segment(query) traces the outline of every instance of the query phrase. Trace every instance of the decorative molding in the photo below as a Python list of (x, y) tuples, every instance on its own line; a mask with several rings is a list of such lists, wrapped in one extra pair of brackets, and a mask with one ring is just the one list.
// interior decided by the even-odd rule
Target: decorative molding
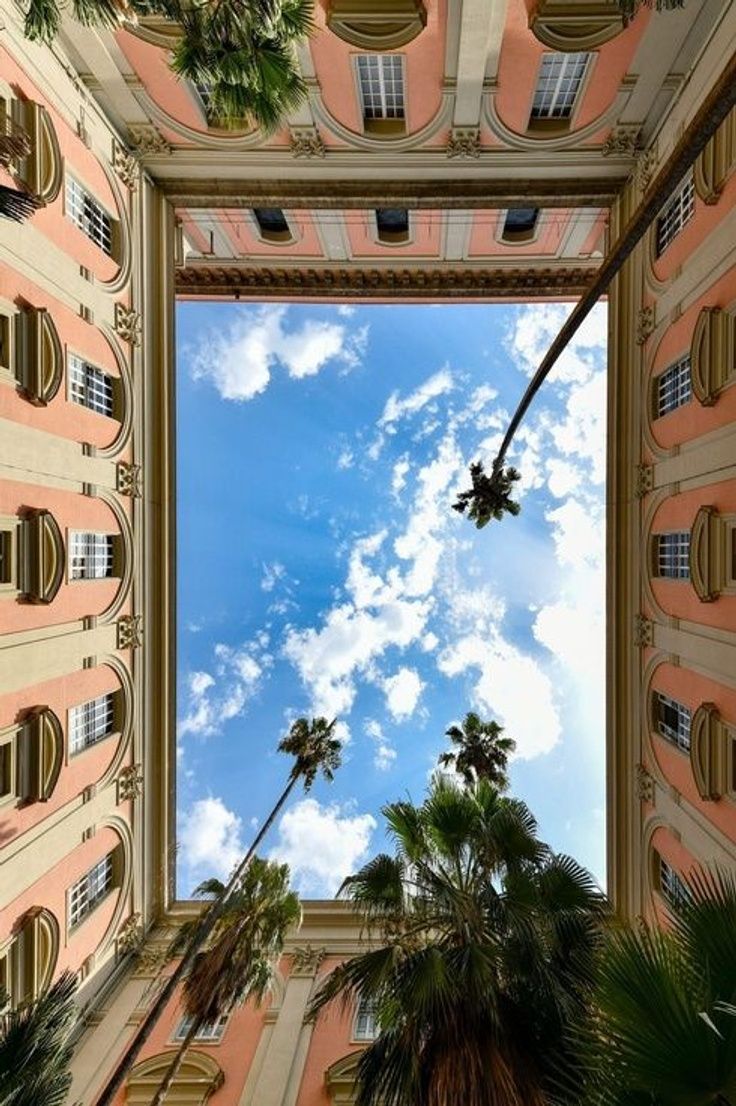
[(140, 465), (130, 462), (121, 462), (116, 463), (116, 489), (121, 495), (130, 496), (134, 498), (140, 497), (142, 492), (142, 469)]
[(114, 329), (121, 339), (128, 342), (134, 346), (138, 346), (140, 342), (140, 333), (142, 321), (142, 317), (135, 309), (126, 307), (122, 302), (116, 302), (114, 312)]
[(719, 393), (733, 375), (736, 350), (736, 323), (732, 314), (717, 307), (706, 306), (700, 309), (693, 332), (690, 350), (693, 394), (703, 406), (712, 406), (717, 401)]
[(642, 150), (639, 154), (635, 171), (637, 184), (641, 191), (646, 191), (650, 183), (655, 172), (658, 158), (656, 144), (646, 149)]
[(596, 48), (618, 35), (624, 28), (624, 19), (619, 6), (612, 0), (541, 0), (537, 0), (533, 13), (529, 18), (529, 29), (542, 44), (556, 51), (584, 51)]
[(122, 650), (141, 647), (143, 643), (143, 622), (142, 615), (139, 614), (135, 615), (125, 615), (118, 619), (117, 624), (117, 649)]
[(140, 763), (136, 763), (122, 768), (117, 778), (117, 802), (131, 801), (141, 797), (143, 789), (144, 778), (142, 772), (142, 767)]
[(315, 975), (328, 952), (325, 947), (313, 947), (310, 943), (305, 946), (296, 948), (293, 952), (292, 957), (292, 975), (297, 976), (310, 976)]
[(446, 149), (448, 159), (459, 158), (479, 159), (481, 151), (480, 128), (457, 128), (453, 127)]
[(338, 37), (361, 50), (379, 52), (398, 49), (416, 38), (426, 26), (427, 16), (423, 0), (330, 0), (327, 9), (327, 26)]
[(655, 309), (654, 305), (647, 305), (638, 311), (636, 317), (636, 344), (643, 345), (654, 331), (656, 323), (655, 316)]
[(175, 277), (178, 293), (231, 296), (236, 292), (251, 295), (306, 297), (324, 295), (369, 298), (455, 299), (479, 297), (528, 298), (563, 295), (579, 296), (587, 289), (595, 274), (594, 267), (544, 268), (539, 269), (462, 267), (456, 265), (439, 268), (418, 267), (414, 268), (340, 268), (333, 265), (321, 267), (299, 266), (279, 268), (264, 266), (255, 267), (238, 265), (216, 266), (204, 264), (187, 266), (177, 270)]
[(135, 189), (140, 177), (140, 166), (137, 158), (134, 154), (127, 150), (117, 141), (113, 139), (113, 168), (124, 185), (131, 190)]
[(618, 156), (636, 158), (641, 149), (641, 128), (639, 124), (619, 124), (612, 129), (602, 148), (603, 157)]
[(326, 153), (324, 142), (316, 126), (295, 126), (290, 128), (290, 150), (294, 158), (324, 158)]
[(655, 794), (655, 783), (654, 779), (644, 764), (638, 763), (635, 768), (636, 775), (635, 784), (636, 794), (640, 802), (653, 803)]
[(143, 943), (143, 929), (141, 915), (137, 912), (130, 915), (120, 928), (116, 937), (116, 951), (119, 956), (138, 951)]
[(654, 484), (654, 468), (652, 464), (641, 463), (636, 466), (635, 491), (636, 496), (640, 498), (652, 491)]
[(634, 645), (640, 648), (651, 647), (653, 644), (653, 623), (645, 615), (637, 614), (634, 619)]
[(130, 124), (128, 128), (129, 139), (134, 151), (139, 157), (154, 156), (170, 156), (173, 148), (156, 127), (151, 124), (139, 125)]
[(157, 977), (169, 959), (168, 945), (152, 944), (144, 947), (140, 950), (133, 973), (135, 977)]

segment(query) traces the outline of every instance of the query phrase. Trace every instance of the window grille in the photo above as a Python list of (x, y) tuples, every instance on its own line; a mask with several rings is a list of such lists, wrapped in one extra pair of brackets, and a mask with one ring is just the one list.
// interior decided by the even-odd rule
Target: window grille
[(669, 367), (657, 378), (656, 415), (660, 417), (689, 402), (692, 394), (691, 381), (691, 364), (689, 355), (686, 355)]
[(661, 893), (673, 907), (684, 905), (690, 899), (690, 893), (688, 887), (679, 874), (660, 855), (659, 860), (659, 884)]
[(570, 117), (587, 69), (591, 55), (587, 53), (567, 53), (547, 52), (542, 55), (541, 65), (534, 94), (531, 113), (531, 119), (566, 119)]
[(690, 543), (690, 533), (686, 531), (656, 535), (656, 570), (658, 576), (667, 578), (684, 579), (689, 579), (690, 575), (689, 557)]
[(114, 695), (109, 693), (69, 709), (69, 745), (71, 753), (76, 753), (100, 741), (114, 731)]
[(405, 119), (403, 57), (399, 55), (358, 55), (357, 62), (364, 120), (391, 119), (401, 120)]
[(657, 726), (659, 733), (683, 751), (690, 752), (691, 711), (682, 704), (658, 692), (655, 699), (656, 716)]
[(109, 417), (113, 416), (113, 386), (111, 377), (107, 374), (74, 354), (69, 354), (68, 361), (69, 398), (74, 402)]
[(71, 547), (70, 551), (71, 579), (75, 580), (84, 579), (95, 579), (113, 576), (113, 536), (101, 533), (73, 531), (70, 535)]
[(112, 220), (99, 203), (71, 176), (66, 177), (66, 213), (70, 220), (92, 241), (108, 255), (112, 256)]
[(75, 927), (89, 915), (100, 901), (106, 896), (113, 883), (113, 854), (109, 853), (74, 884), (68, 891), (68, 920), (69, 928)]
[(695, 191), (693, 178), (691, 174), (680, 187), (676, 194), (668, 201), (658, 217), (656, 223), (656, 248), (657, 256), (661, 255), (694, 214), (695, 198)]
[(378, 1035), (378, 1027), (376, 1021), (374, 1004), (368, 999), (361, 996), (359, 1000), (355, 1018), (354, 1031), (354, 1040), (369, 1041), (374, 1040)]
[[(197, 1031), (193, 1040), (202, 1041), (219, 1041), (223, 1036), (228, 1020), (228, 1015), (224, 1015), (216, 1021), (203, 1024)], [(180, 1021), (173, 1038), (178, 1041), (184, 1040), (192, 1025), (192, 1019), (186, 1016)]]

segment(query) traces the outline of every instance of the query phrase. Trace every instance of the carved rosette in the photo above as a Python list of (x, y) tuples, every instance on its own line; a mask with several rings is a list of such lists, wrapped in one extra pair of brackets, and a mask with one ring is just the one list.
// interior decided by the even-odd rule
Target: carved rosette
[(142, 473), (141, 466), (133, 463), (123, 462), (118, 462), (116, 466), (116, 489), (121, 495), (130, 496), (136, 498), (140, 497), (142, 489)]
[(130, 915), (123, 924), (118, 932), (116, 939), (116, 946), (118, 955), (124, 955), (139, 950), (143, 941), (143, 928), (140, 914), (136, 912)]
[(607, 157), (615, 156), (636, 158), (641, 149), (641, 129), (637, 124), (630, 125), (622, 124), (613, 128), (602, 147), (602, 156)]
[(652, 464), (641, 463), (636, 466), (635, 489), (636, 496), (640, 498), (652, 491), (654, 484), (654, 472)]
[(654, 795), (655, 783), (652, 776), (644, 764), (640, 763), (636, 765), (636, 779), (635, 784), (637, 797), (641, 802), (654, 803)]
[(157, 155), (169, 156), (173, 152), (170, 144), (153, 125), (148, 124), (144, 125), (129, 125), (128, 132), (131, 145), (137, 155), (141, 157)]
[(636, 341), (638, 345), (643, 345), (651, 335), (655, 328), (655, 309), (653, 305), (648, 305), (637, 311), (636, 334)]
[(135, 155), (127, 150), (115, 140), (113, 146), (113, 168), (121, 181), (128, 189), (133, 190), (137, 185), (140, 174), (139, 163)]
[(143, 643), (143, 622), (142, 615), (139, 614), (135, 615), (125, 615), (118, 619), (117, 624), (117, 649), (122, 650), (141, 647)]
[(645, 615), (637, 614), (634, 620), (634, 645), (641, 648), (653, 646), (653, 624)]
[(326, 153), (324, 142), (316, 127), (311, 126), (293, 127), (290, 132), (290, 150), (294, 158), (324, 158)]
[(481, 153), (480, 132), (479, 128), (453, 128), (446, 149), (448, 159), (459, 158), (479, 159)]
[(126, 801), (131, 801), (139, 798), (142, 794), (144, 780), (141, 764), (137, 763), (123, 768), (118, 775), (117, 780), (117, 793), (118, 803)]
[(325, 947), (321, 947), (313, 948), (310, 943), (305, 946), (297, 948), (293, 951), (292, 958), (292, 975), (297, 976), (311, 976), (315, 975), (328, 952)]
[(127, 307), (120, 302), (116, 302), (114, 314), (114, 330), (123, 340), (134, 346), (138, 346), (140, 342), (140, 333), (142, 322), (142, 317), (135, 309)]

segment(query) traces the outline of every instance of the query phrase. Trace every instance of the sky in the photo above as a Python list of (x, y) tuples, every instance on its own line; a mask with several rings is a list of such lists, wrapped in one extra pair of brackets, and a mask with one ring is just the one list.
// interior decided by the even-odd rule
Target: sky
[(280, 793), (290, 764), (275, 748), (295, 717), (318, 715), (336, 718), (345, 763), (332, 784), (319, 781), (308, 795), (295, 792), (262, 851), (291, 866), (293, 884), (305, 898), (332, 898), (343, 878), (388, 845), (380, 807), (402, 797), (421, 802), (439, 753), (450, 746), (444, 732), (470, 709), (499, 722), (518, 745), (511, 767), (511, 792), (528, 803), (551, 847), (574, 855), (603, 883), (605, 868), (604, 777), (605, 306), (596, 308), (558, 364), (518, 435), (508, 459), (521, 470), (521, 514), (478, 531), (450, 505), (468, 484), (467, 465), (480, 458), (489, 468), (510, 414), (568, 311), (567, 305), (255, 305), (183, 302), (178, 305), (178, 877), (181, 896), (209, 875), (226, 877)]

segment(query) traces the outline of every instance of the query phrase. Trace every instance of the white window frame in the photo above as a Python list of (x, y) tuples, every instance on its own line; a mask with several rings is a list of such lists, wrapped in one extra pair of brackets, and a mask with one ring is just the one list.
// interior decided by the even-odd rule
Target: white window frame
[[(406, 125), (407, 114), (406, 95), (406, 73), (405, 56), (401, 54), (381, 54), (363, 53), (355, 55), (355, 77), (357, 85), (361, 116), (365, 125), (369, 127), (373, 124), (386, 122)], [(389, 89), (389, 78), (394, 77), (397, 70), (399, 75), (397, 84), (398, 96), (394, 89)]]
[(655, 251), (657, 257), (661, 257), (672, 242), (692, 218), (695, 211), (695, 190), (693, 174), (690, 172), (677, 191), (666, 203), (660, 212), (655, 223)]
[(545, 51), (542, 55), (535, 85), (530, 112), (530, 123), (563, 123), (571, 119), (580, 100), (580, 94), (587, 76), (590, 70), (593, 53), (583, 51), (567, 53), (555, 51)]
[(112, 578), (115, 574), (115, 535), (99, 532), (73, 530), (68, 533), (68, 542), (69, 580), (76, 581), (106, 579)]
[(68, 744), (70, 756), (76, 754), (102, 741), (116, 732), (115, 701), (115, 692), (107, 692), (102, 695), (70, 707), (68, 711)]
[[(215, 1044), (221, 1041), (228, 1023), (229, 1015), (223, 1015), (214, 1022), (202, 1024), (192, 1040), (209, 1044)], [(178, 1042), (183, 1041), (191, 1025), (192, 1019), (186, 1015), (179, 1022), (171, 1040)]]
[[(692, 713), (688, 707), (676, 700), (656, 690), (654, 694), (654, 718), (656, 731), (664, 738), (682, 752), (689, 753), (691, 745), (691, 729)], [(670, 726), (662, 719), (661, 707), (668, 707), (675, 711), (677, 716), (677, 722), (675, 727)]]
[(674, 362), (655, 378), (656, 393), (655, 398), (655, 417), (659, 418), (676, 410), (690, 401), (692, 397), (692, 382), (691, 359), (689, 353)]
[(114, 886), (114, 857), (112, 852), (107, 854), (73, 884), (67, 891), (67, 927), (69, 931), (77, 928), (97, 907), (108, 895)]
[(656, 574), (659, 578), (674, 580), (690, 580), (689, 558), (691, 531), (672, 531), (655, 535), (655, 564)]
[(114, 389), (113, 376), (76, 354), (67, 352), (67, 395), (69, 400), (94, 412), (110, 418), (114, 417)]
[(658, 880), (660, 893), (666, 901), (675, 907), (689, 898), (689, 891), (683, 879), (673, 866), (669, 863), (658, 853)]
[(65, 184), (65, 214), (71, 222), (108, 256), (113, 257), (113, 218), (98, 200), (71, 174), (67, 173)]
[(0, 807), (17, 802), (18, 796), (18, 772), (17, 749), (17, 739), (20, 728), (17, 724), (0, 730), (0, 754), (6, 762), (6, 770), (8, 774), (10, 785), (8, 790), (0, 794)]
[(374, 1004), (360, 995), (356, 1008), (353, 1024), (352, 1039), (357, 1042), (365, 1042), (374, 1041), (379, 1034), (379, 1028), (376, 1021)]

